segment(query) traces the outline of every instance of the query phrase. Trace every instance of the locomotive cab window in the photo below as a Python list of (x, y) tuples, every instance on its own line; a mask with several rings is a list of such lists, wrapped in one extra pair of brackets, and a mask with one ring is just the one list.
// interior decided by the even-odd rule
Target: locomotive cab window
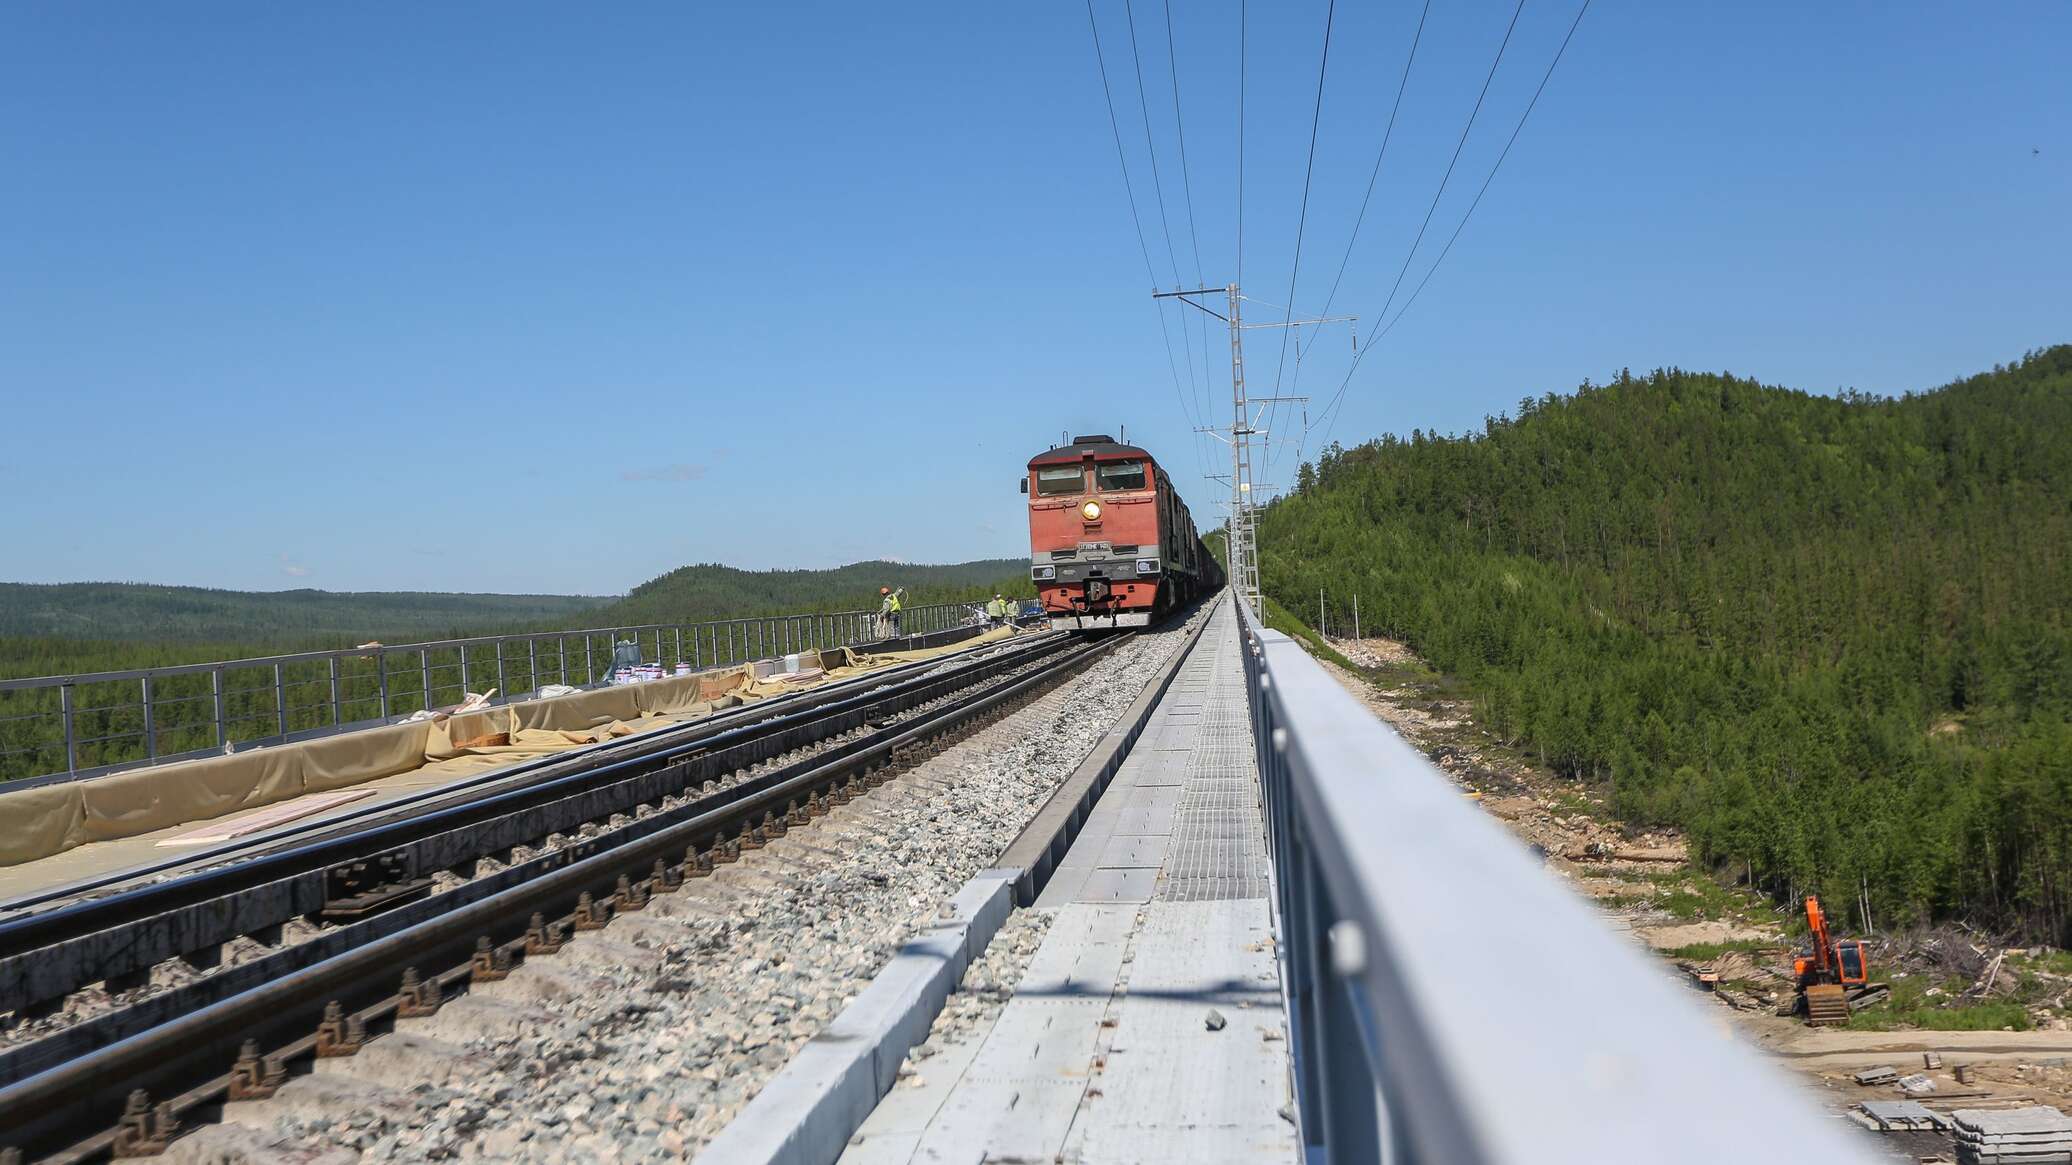
[(1147, 488), (1147, 474), (1144, 462), (1135, 460), (1098, 463), (1096, 472), (1098, 488), (1104, 491), (1119, 491), (1142, 490)]
[(1077, 465), (1061, 466), (1039, 467), (1037, 471), (1037, 494), (1043, 496), (1051, 496), (1084, 493), (1084, 478), (1082, 468)]

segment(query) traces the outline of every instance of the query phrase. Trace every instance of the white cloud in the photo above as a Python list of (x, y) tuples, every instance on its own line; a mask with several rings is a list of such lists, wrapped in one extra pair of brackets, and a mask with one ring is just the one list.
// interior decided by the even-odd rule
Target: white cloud
[(620, 475), (622, 480), (633, 481), (683, 482), (701, 480), (706, 476), (707, 467), (699, 464), (678, 463), (651, 469), (635, 469), (623, 470)]
[(308, 577), (313, 573), (312, 568), (295, 561), (291, 555), (284, 552), (277, 555), (277, 559), (281, 573), (289, 577), (298, 578)]

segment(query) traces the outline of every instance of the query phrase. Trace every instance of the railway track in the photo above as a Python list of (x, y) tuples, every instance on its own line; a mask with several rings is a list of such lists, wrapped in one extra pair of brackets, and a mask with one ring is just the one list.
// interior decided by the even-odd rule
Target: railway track
[[(629, 754), (559, 762), (474, 798), (351, 823), (147, 885), (91, 889), (89, 896), (0, 923), (0, 1002), (23, 1015), (58, 1005), (99, 980), (115, 986), (172, 960), (195, 961), (233, 941), (266, 943), (264, 954), (175, 987), (145, 994), (0, 1053), (0, 1159), (86, 1160), (149, 1155), (229, 1100), (264, 1097), (309, 1059), (350, 1053), (398, 1019), (425, 1014), (470, 983), (501, 978), (517, 963), (554, 952), (570, 931), (601, 927), (614, 913), (629, 912), (857, 796), (971, 729), (994, 720), (1122, 642), (1049, 636), (909, 670), (865, 690), (833, 689), (755, 716), (701, 724)], [(285, 942), (281, 927), (330, 912), (330, 924), (297, 942)]]

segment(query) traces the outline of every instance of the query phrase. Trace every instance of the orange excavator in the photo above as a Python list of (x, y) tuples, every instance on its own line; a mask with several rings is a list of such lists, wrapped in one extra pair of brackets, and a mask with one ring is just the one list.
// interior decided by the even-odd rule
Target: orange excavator
[(1853, 1009), (1878, 1001), (1890, 992), (1888, 985), (1869, 982), (1868, 944), (1861, 940), (1834, 940), (1828, 922), (1817, 898), (1809, 896), (1804, 903), (1811, 936), (1811, 953), (1796, 955), (1793, 966), (1797, 989), (1794, 1014), (1803, 1014), (1814, 1027), (1846, 1024)]

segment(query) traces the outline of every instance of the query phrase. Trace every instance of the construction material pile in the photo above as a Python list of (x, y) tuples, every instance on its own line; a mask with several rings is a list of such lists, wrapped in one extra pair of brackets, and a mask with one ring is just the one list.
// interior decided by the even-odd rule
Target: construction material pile
[(1961, 1109), (1950, 1114), (1960, 1165), (2037, 1165), (2072, 1162), (2072, 1120), (2055, 1107), (2038, 1106), (2009, 1110)]

